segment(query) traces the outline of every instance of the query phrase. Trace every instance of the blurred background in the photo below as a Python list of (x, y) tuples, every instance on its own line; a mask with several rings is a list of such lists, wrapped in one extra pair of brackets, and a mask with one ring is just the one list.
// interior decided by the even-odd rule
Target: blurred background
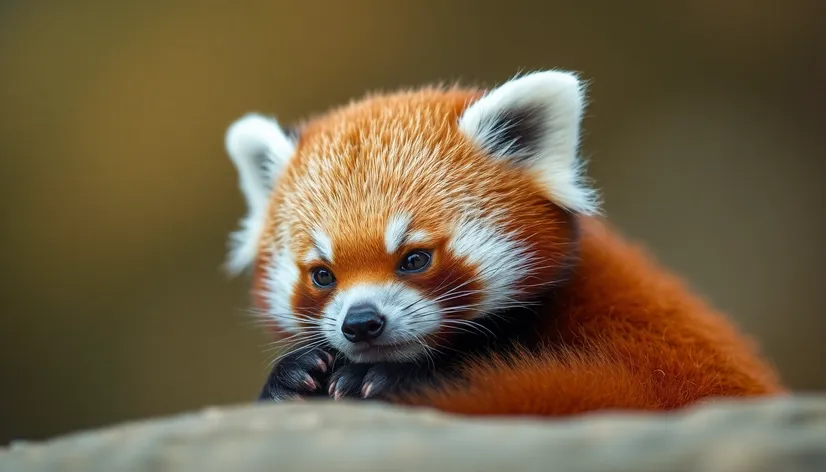
[(211, 2), (179, 0), (36, 2), (0, 1), (0, 182), (2, 287), (0, 291), (0, 443), (15, 438), (39, 438), (72, 430), (220, 404), (253, 401), (267, 372), (266, 339), (246, 317), (247, 280), (230, 280), (220, 271), (227, 236), (245, 210), (233, 169), (223, 150), (223, 134), (230, 121), (254, 109), (290, 122), (371, 91), (448, 80), (491, 86), (521, 71), (555, 67), (575, 70), (591, 81), (584, 145), (591, 173), (603, 191), (608, 215), (627, 236), (637, 239), (758, 340), (787, 383), (798, 391), (826, 390), (826, 296), (822, 276), (826, 262), (824, 209), (826, 76), (826, 18), (821, 0), (718, 0), (595, 2), (497, 1)]

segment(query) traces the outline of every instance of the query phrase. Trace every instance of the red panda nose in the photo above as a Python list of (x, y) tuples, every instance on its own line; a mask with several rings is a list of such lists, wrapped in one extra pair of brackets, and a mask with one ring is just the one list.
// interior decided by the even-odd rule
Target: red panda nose
[(378, 310), (375, 306), (367, 304), (363, 304), (350, 307), (343, 321), (341, 331), (347, 340), (354, 343), (373, 340), (377, 338), (383, 331), (385, 324), (385, 318), (379, 314)]

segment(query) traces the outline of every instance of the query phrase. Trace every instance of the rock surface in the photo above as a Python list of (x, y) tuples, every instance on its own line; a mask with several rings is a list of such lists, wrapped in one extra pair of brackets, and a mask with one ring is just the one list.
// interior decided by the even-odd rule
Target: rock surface
[(289, 404), (216, 408), (168, 418), (161, 418), (77, 433), (38, 443), (18, 443), (0, 450), (0, 471), (30, 472), (39, 471), (197, 471), (201, 472), (294, 471), (436, 471), (546, 471), (702, 471), (706, 472), (779, 471), (826, 471), (826, 396), (740, 402), (722, 401), (675, 413), (657, 415), (602, 413), (567, 420), (477, 419), (448, 416), (434, 411), (401, 409), (375, 403), (300, 402)]

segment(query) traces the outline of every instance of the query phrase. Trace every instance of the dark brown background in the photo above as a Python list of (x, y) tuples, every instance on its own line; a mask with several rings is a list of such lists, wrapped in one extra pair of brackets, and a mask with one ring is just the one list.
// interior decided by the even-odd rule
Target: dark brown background
[(265, 338), (247, 323), (245, 280), (228, 281), (220, 272), (225, 239), (244, 210), (233, 169), (223, 151), (223, 132), (229, 123), (247, 110), (271, 111), (287, 122), (358, 96), (369, 89), (414, 85), (446, 79), (493, 85), (522, 70), (552, 67), (574, 69), (593, 81), (584, 142), (593, 175), (604, 192), (607, 212), (625, 233), (646, 242), (657, 255), (761, 341), (789, 384), (799, 390), (826, 389), (826, 291), (821, 280), (824, 264), (824, 199), (825, 15), (820, 1), (718, 0), (610, 2), (426, 1), (294, 2), (74, 1), (6, 1), (0, 4), (0, 204), (2, 208), (2, 316), (0, 320), (0, 439), (41, 436), (132, 418), (182, 411), (209, 404), (251, 401), (266, 371)]

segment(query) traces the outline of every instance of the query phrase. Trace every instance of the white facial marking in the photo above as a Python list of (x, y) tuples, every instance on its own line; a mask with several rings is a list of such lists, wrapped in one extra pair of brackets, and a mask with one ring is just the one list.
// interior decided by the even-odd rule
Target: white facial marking
[(321, 257), (319, 251), (315, 247), (311, 247), (304, 256), (303, 260), (305, 264), (310, 264), (323, 258)]
[(388, 254), (394, 254), (405, 240), (405, 238), (411, 219), (410, 215), (405, 213), (396, 213), (389, 218), (385, 232), (385, 246)]
[(409, 244), (422, 244), (427, 243), (431, 241), (431, 237), (426, 231), (420, 230), (416, 230), (409, 233), (405, 241)]
[(495, 312), (513, 303), (515, 296), (519, 295), (518, 282), (532, 272), (532, 259), (530, 253), (513, 234), (505, 233), (495, 225), (483, 219), (467, 219), (458, 223), (454, 229), (454, 235), (448, 246), (455, 256), (462, 258), (478, 268), (478, 279), (484, 284), (482, 306), (478, 311), (481, 316)]
[(298, 319), (294, 313), (291, 301), (292, 295), (299, 278), (299, 271), (291, 253), (286, 247), (275, 253), (270, 266), (266, 272), (265, 280), (266, 298), (268, 306), (268, 314), (283, 330), (293, 333), (300, 332)]
[(319, 228), (315, 228), (312, 232), (312, 237), (313, 243), (321, 259), (331, 262), (333, 261), (333, 246), (331, 238)]
[[(360, 284), (338, 293), (325, 310), (324, 317), (333, 323), (334, 327), (324, 329), (329, 343), (352, 360), (358, 362), (378, 362), (382, 361), (395, 362), (415, 359), (425, 354), (426, 349), (420, 342), (421, 337), (437, 330), (440, 324), (441, 314), (439, 305), (413, 289), (403, 284), (390, 282), (385, 284)], [(379, 353), (374, 349), (368, 349), (365, 343), (356, 344), (347, 340), (340, 331), (349, 307), (363, 303), (368, 303), (376, 306), (380, 314), (386, 318), (384, 331), (373, 344), (381, 349)]]

